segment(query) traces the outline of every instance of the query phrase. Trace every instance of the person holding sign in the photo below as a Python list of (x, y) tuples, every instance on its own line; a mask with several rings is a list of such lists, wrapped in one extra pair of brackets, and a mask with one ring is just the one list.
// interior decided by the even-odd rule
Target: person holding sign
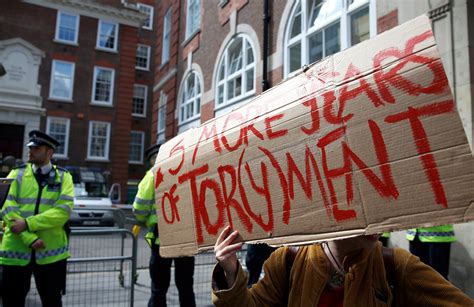
[(34, 275), (36, 284), (43, 306), (62, 306), (61, 294), (64, 294), (66, 278), (67, 259), (70, 255), (68, 248), (68, 232), (66, 224), (73, 208), (74, 191), (72, 177), (67, 170), (55, 165), (50, 162), (52, 156), (59, 143), (56, 139), (42, 132), (35, 130), (29, 133), (30, 140), (27, 144), (29, 151), (29, 163), (15, 168), (9, 173), (8, 178), (14, 179), (12, 183), (2, 210), (5, 231), (0, 250), (0, 262), (3, 266), (3, 307), (17, 307), (25, 305), (25, 299), (30, 288), (31, 276)]
[[(238, 241), (239, 232), (227, 226), (219, 236), (213, 249), (218, 263), (213, 270), (212, 295), (213, 303), (217, 306), (369, 306), (383, 305), (408, 306), (472, 306), (474, 301), (450, 283), (434, 270), (406, 251), (398, 248), (391, 250), (391, 257), (387, 257), (382, 254), (382, 247), (378, 240), (378, 235), (361, 236), (299, 247), (295, 252), (293, 248), (285, 247), (277, 249), (264, 264), (265, 277), (251, 288), (247, 289), (245, 276), (236, 255), (243, 243)], [(392, 263), (385, 263), (391, 259)], [(390, 274), (394, 277), (389, 279)]]
[[(137, 221), (145, 225), (149, 231), (145, 237), (152, 250), (149, 266), (151, 282), (151, 296), (148, 303), (148, 307), (161, 306), (167, 306), (166, 297), (170, 282), (171, 266), (173, 260), (175, 263), (175, 282), (179, 292), (179, 297), (180, 305), (186, 307), (195, 307), (195, 296), (193, 291), (194, 257), (170, 258), (162, 258), (159, 253), (159, 240), (155, 201), (155, 177), (151, 169), (149, 170), (139, 184), (138, 191), (133, 204), (133, 211)], [(156, 157), (161, 144), (157, 144), (152, 146), (145, 151), (146, 156), (151, 165), (155, 164)]]

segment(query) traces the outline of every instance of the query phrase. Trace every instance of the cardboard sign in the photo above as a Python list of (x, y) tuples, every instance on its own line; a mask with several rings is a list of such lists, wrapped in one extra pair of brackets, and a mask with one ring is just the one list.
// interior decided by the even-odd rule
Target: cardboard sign
[(474, 162), (438, 53), (428, 17), (423, 16), (327, 58), (257, 97), (243, 107), (175, 137), (161, 147), (154, 170), (157, 212), (162, 256), (167, 257), (190, 255), (212, 248), (219, 233), (229, 224), (239, 231), (244, 241), (274, 244), (296, 244), (424, 226), (463, 222), (474, 220)]

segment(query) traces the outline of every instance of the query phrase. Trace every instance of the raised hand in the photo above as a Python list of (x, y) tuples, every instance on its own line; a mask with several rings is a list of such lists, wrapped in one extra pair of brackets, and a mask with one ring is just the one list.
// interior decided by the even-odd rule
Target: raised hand
[(218, 238), (215, 244), (214, 249), (215, 256), (220, 265), (223, 269), (225, 273), (227, 282), (230, 288), (234, 283), (237, 272), (238, 262), (236, 253), (242, 248), (243, 242), (235, 242), (239, 235), (238, 231), (232, 231), (231, 227), (227, 226), (221, 233)]

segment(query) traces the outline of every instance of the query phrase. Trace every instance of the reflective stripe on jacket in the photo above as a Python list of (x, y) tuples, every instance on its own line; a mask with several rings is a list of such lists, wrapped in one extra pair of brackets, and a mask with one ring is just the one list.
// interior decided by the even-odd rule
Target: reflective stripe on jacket
[(452, 242), (456, 241), (454, 230), (452, 225), (444, 225), (440, 226), (436, 226), (432, 227), (411, 229), (407, 230), (406, 237), (409, 241), (415, 240), (414, 239), (417, 234), (419, 239), (422, 242), (436, 242), (445, 243)]
[(148, 232), (146, 236), (146, 240), (150, 245), (154, 243), (159, 245), (159, 238), (155, 238), (155, 229), (157, 224), (156, 207), (155, 202), (154, 175), (152, 171), (148, 170), (146, 174), (139, 184), (138, 191), (133, 204), (133, 211), (136, 218), (140, 223), (145, 224), (148, 229)]
[[(43, 188), (40, 195), (39, 186), (33, 172), (31, 164), (10, 171), (8, 178), (14, 178), (2, 211), (3, 221), (6, 226), (0, 250), (0, 263), (4, 265), (16, 265), (25, 266), (30, 262), (32, 254), (31, 244), (40, 238), (44, 242), (45, 248), (36, 251), (35, 259), (38, 264), (50, 264), (67, 258), (71, 255), (68, 250), (68, 242), (64, 226), (68, 220), (73, 207), (74, 191), (72, 177), (66, 170), (60, 169), (53, 165), (48, 182)], [(26, 219), (27, 229), (17, 235), (10, 231), (10, 227), (15, 219)]]

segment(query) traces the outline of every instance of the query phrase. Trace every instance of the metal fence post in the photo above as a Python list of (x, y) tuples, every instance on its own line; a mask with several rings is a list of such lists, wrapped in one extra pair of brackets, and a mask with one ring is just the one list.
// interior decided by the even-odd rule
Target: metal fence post
[(137, 239), (132, 233), (132, 267), (130, 279), (131, 281), (131, 302), (130, 306), (133, 307), (134, 303), (134, 299), (135, 279), (137, 267)]

